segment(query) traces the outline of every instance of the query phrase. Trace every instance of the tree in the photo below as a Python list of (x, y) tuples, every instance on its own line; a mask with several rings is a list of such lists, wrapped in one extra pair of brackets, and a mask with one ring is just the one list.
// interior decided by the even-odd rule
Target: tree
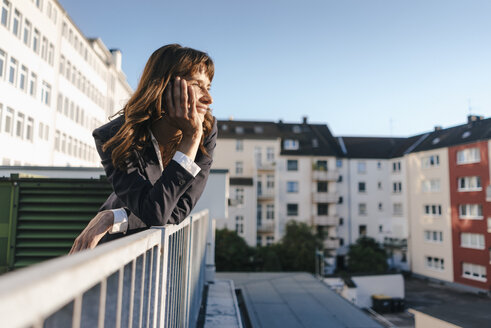
[(278, 246), (278, 255), (283, 271), (306, 271), (314, 273), (315, 271), (315, 251), (322, 248), (322, 236), (313, 232), (311, 227), (308, 224), (291, 221), (286, 224), (286, 231), (285, 235)]
[(215, 248), (215, 263), (217, 271), (249, 271), (252, 269), (251, 264), (251, 260), (253, 256), (253, 251), (246, 243), (244, 239), (237, 235), (235, 231), (224, 229), (216, 229)]
[(378, 274), (386, 272), (388, 268), (387, 259), (387, 255), (385, 251), (373, 238), (367, 237), (360, 237), (355, 244), (350, 246), (348, 254), (348, 271), (351, 273), (376, 273)]

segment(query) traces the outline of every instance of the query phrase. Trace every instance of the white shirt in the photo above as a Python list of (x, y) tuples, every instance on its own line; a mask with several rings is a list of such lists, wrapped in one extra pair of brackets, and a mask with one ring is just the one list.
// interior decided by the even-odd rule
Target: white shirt
[[(112, 209), (114, 216), (114, 222), (112, 228), (109, 232), (110, 234), (119, 233), (126, 233), (128, 226), (128, 217), (125, 208), (119, 208), (117, 209)], [(195, 177), (199, 173), (201, 169), (193, 160), (183, 153), (177, 150), (172, 160), (178, 163), (186, 170)], [(151, 140), (158, 158), (161, 171), (163, 171), (163, 165), (162, 161), (161, 154), (158, 142), (151, 131), (150, 132)]]

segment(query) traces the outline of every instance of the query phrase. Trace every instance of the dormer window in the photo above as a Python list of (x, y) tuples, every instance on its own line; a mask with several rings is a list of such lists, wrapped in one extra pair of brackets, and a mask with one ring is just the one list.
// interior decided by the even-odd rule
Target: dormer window
[(263, 131), (264, 131), (262, 126), (255, 126), (254, 128), (254, 132), (258, 134), (263, 133)]
[(235, 132), (238, 134), (243, 134), (244, 132), (244, 128), (240, 126), (236, 126), (238, 127), (235, 127)]
[(283, 144), (283, 148), (286, 150), (298, 150), (299, 148), (299, 144), (298, 140), (290, 139), (285, 139)]
[(314, 138), (313, 140), (312, 138), (312, 147), (314, 148), (318, 148), (319, 146), (319, 144), (318, 139)]
[(300, 126), (296, 125), (292, 127), (292, 129), (294, 133), (301, 133), (301, 129)]

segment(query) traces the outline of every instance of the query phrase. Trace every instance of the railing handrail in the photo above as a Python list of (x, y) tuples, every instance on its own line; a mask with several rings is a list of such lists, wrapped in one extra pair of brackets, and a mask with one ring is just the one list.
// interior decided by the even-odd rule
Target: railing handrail
[[(50, 260), (16, 271), (8, 273), (0, 277), (0, 327), (20, 327), (40, 325), (47, 318), (71, 301), (78, 303), (78, 314), (75, 304), (73, 311), (73, 322), (80, 319), (81, 300), (84, 293), (99, 283), (105, 286), (101, 290), (101, 296), (109, 277), (117, 272), (121, 275), (127, 265), (132, 263), (133, 269), (132, 279), (135, 280), (135, 264), (138, 257), (143, 255), (143, 267), (141, 275), (142, 297), (144, 294), (143, 289), (149, 287), (145, 296), (148, 300), (147, 319), (155, 328), (157, 320), (163, 325), (163, 319), (156, 320), (156, 313), (151, 311), (161, 312), (156, 308), (161, 304), (157, 292), (164, 294), (168, 282), (158, 280), (168, 278), (162, 274), (168, 272), (167, 262), (161, 263), (161, 256), (167, 260), (166, 252), (171, 251), (162, 243), (169, 240), (169, 236), (184, 230), (191, 237), (194, 220), (197, 224), (201, 218), (207, 219), (207, 210), (187, 218), (178, 225), (168, 225), (147, 230), (105, 244), (92, 249)], [(192, 240), (186, 240), (187, 245), (186, 250), (195, 247), (202, 249), (206, 246), (206, 239), (201, 236), (199, 242), (204, 245), (192, 245)], [(118, 276), (120, 286), (116, 292), (122, 298), (122, 278)], [(204, 271), (204, 256), (203, 258), (198, 267), (199, 272)], [(151, 251), (151, 259), (145, 264), (145, 254)], [(141, 299), (140, 304), (146, 305), (147, 300)], [(145, 267), (149, 267), (152, 272), (145, 272)], [(121, 313), (121, 304), (118, 304), (118, 313)], [(189, 265), (183, 270), (189, 270), (193, 266)], [(192, 261), (188, 252), (187, 261)], [(101, 304), (105, 297), (100, 296)], [(134, 292), (134, 281), (131, 288)], [(150, 308), (150, 303), (156, 310)], [(185, 323), (190, 319), (185, 317)], [(143, 280), (147, 284), (144, 288)], [(186, 306), (185, 311), (190, 311)], [(186, 273), (187, 277), (192, 273)], [(153, 314), (153, 320), (149, 314)]]

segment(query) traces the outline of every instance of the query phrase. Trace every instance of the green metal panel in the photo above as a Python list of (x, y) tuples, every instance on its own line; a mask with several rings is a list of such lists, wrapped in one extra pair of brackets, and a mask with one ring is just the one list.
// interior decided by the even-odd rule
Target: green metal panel
[[(111, 187), (105, 178), (97, 179), (64, 179), (42, 178), (20, 178), (14, 175), (7, 179), (0, 180), (0, 210), (0, 239), (0, 272), (26, 266), (68, 253), (74, 240), (85, 227), (111, 192)], [(7, 232), (9, 245), (6, 250), (2, 242)], [(5, 212), (9, 212), (7, 221)], [(10, 211), (5, 211), (8, 207)]]

